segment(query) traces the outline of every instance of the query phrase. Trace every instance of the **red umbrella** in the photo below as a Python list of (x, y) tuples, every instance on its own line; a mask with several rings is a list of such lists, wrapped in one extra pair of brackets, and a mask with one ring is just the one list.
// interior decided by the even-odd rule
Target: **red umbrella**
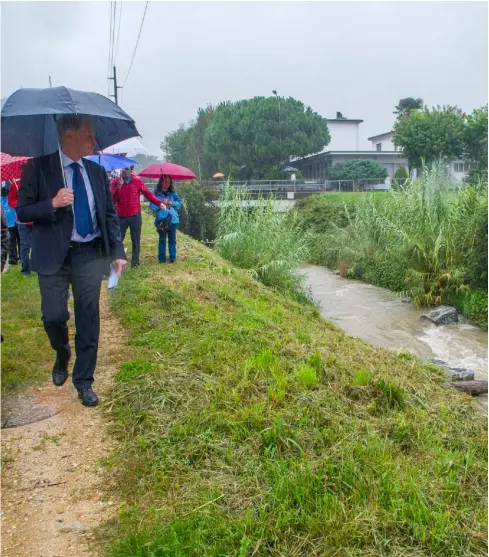
[(139, 176), (159, 179), (160, 175), (167, 174), (174, 180), (189, 180), (196, 179), (196, 175), (189, 169), (172, 163), (164, 162), (165, 163), (158, 162), (160, 163), (154, 163), (148, 166), (139, 172)]
[(22, 172), (24, 166), (30, 157), (14, 156), (1, 152), (0, 155), (0, 172), (2, 181), (10, 181), (14, 179), (20, 179)]

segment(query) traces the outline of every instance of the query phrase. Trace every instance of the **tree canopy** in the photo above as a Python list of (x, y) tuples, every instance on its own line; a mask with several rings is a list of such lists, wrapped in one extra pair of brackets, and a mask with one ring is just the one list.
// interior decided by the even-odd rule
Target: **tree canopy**
[(420, 98), (407, 97), (400, 100), (398, 104), (395, 108), (394, 114), (396, 114), (398, 119), (400, 119), (407, 114), (414, 110), (418, 110), (423, 108), (423, 100)]
[(327, 170), (327, 177), (332, 180), (353, 180), (358, 183), (376, 180), (383, 183), (387, 177), (388, 173), (386, 168), (377, 162), (372, 160), (354, 160), (343, 163), (339, 163)]
[(168, 160), (191, 168), (198, 173), (200, 168), (201, 178), (209, 178), (217, 171), (236, 177), (249, 178), (261, 178), (276, 172), (277, 165), (288, 162), (292, 157), (303, 157), (322, 150), (330, 140), (326, 119), (294, 98), (256, 97), (251, 99), (221, 103), (215, 108), (209, 106), (205, 109), (199, 109), (198, 117), (187, 126), (182, 126), (177, 130), (166, 136), (162, 146)]
[(465, 118), (462, 112), (456, 107), (450, 106), (438, 107), (430, 109), (413, 110), (394, 123), (394, 145), (401, 147), (404, 155), (407, 159), (411, 168), (420, 168), (423, 160), (428, 164), (440, 159), (450, 160), (461, 157), (464, 151)]
[(464, 158), (470, 165), (470, 177), (474, 180), (480, 179), (487, 182), (488, 168), (488, 105), (476, 110), (467, 116), (464, 140)]

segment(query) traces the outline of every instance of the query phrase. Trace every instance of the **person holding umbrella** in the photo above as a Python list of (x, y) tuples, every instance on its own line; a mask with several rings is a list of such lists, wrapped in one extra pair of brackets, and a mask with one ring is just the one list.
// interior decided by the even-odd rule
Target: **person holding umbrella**
[(140, 262), (140, 249), (142, 222), (140, 198), (141, 194), (151, 203), (162, 209), (166, 209), (166, 206), (151, 192), (140, 178), (133, 174), (134, 165), (130, 167), (122, 169), (121, 176), (113, 179), (111, 183), (111, 192), (113, 200), (119, 219), (122, 243), (124, 241), (127, 230), (129, 228), (131, 237), (132, 249), (131, 265), (133, 268), (139, 266)]
[(168, 238), (169, 263), (175, 263), (177, 253), (176, 246), (176, 233), (179, 222), (179, 214), (178, 212), (182, 205), (181, 199), (176, 192), (175, 193), (172, 177), (166, 174), (161, 176), (155, 189), (154, 194), (158, 200), (158, 205), (154, 204), (150, 204), (150, 208), (155, 212), (155, 225), (159, 234), (158, 255), (158, 259), (160, 263), (166, 263), (166, 246)]
[(75, 337), (76, 360), (73, 370), (73, 383), (84, 406), (96, 406), (99, 399), (92, 389), (96, 364), (100, 327), (99, 302), (102, 276), (108, 269), (109, 261), (119, 277), (127, 263), (105, 168), (81, 157), (93, 154), (95, 146), (100, 150), (114, 142), (138, 135), (134, 122), (122, 109), (101, 95), (59, 87), (47, 89), (20, 89), (10, 96), (2, 107), (2, 126), (1, 131), (2, 149), (9, 154), (35, 157), (25, 165), (18, 195), (17, 214), (20, 221), (33, 221), (32, 248), (32, 269), (37, 272), (41, 294), (42, 322), (56, 356), (52, 372), (53, 383), (59, 387), (66, 382), (71, 354), (68, 330), (68, 291), (71, 283), (74, 303), (76, 332)]

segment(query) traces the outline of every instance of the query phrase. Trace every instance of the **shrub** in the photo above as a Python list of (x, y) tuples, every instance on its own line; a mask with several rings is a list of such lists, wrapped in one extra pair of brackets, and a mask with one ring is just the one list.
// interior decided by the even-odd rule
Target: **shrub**
[(406, 186), (409, 179), (409, 174), (407, 170), (404, 166), (400, 166), (394, 175), (392, 181), (391, 188), (398, 190)]
[(200, 185), (194, 182), (187, 182), (178, 185), (177, 190), (183, 201), (183, 206), (180, 212), (180, 230), (197, 240), (205, 242), (212, 242), (215, 238), (216, 232), (218, 208), (217, 201), (219, 195), (217, 191), (202, 188)]

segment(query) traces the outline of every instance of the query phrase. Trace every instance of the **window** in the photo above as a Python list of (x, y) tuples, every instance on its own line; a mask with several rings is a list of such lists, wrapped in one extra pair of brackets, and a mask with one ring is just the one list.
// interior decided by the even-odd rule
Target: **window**
[(382, 150), (382, 143), (378, 143), (377, 142), (376, 147), (377, 152), (381, 152)]
[(471, 167), (467, 164), (462, 162), (458, 162), (454, 163), (454, 172), (460, 173), (464, 173), (468, 171), (470, 168)]

